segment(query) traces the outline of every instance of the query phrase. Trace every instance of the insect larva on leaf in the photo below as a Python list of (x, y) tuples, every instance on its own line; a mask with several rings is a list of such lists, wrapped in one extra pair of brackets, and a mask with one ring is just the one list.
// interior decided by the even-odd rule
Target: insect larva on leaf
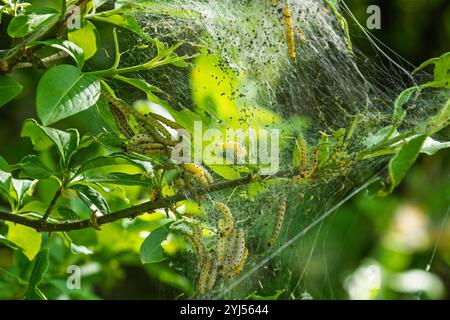
[(267, 244), (269, 247), (273, 246), (279, 235), (282, 227), (285, 215), (287, 203), (286, 195), (282, 195), (280, 201), (277, 211), (275, 226), (270, 240), (269, 240)]
[(198, 290), (201, 295), (205, 294), (208, 278), (209, 274), (210, 276), (211, 266), (212, 266), (210, 257), (207, 255), (201, 265), (201, 269), (198, 281)]
[(288, 5), (286, 3), (284, 10), (284, 15), (285, 29), (287, 44), (288, 44), (289, 54), (292, 59), (296, 59), (296, 47), (295, 42), (294, 27), (291, 10), (290, 9)]
[(217, 260), (215, 255), (214, 252), (211, 252), (210, 257), (211, 265), (208, 279), (207, 286), (208, 290), (211, 290), (214, 286), (216, 282), (217, 277), (218, 267)]
[(228, 206), (223, 203), (219, 202), (215, 202), (215, 207), (223, 214), (224, 218), (223, 232), (225, 236), (229, 236), (233, 230), (234, 226), (234, 219), (231, 210)]

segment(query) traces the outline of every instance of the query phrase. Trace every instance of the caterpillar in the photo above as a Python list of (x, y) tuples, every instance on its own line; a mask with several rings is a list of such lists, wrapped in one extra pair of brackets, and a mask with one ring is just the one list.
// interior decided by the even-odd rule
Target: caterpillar
[(225, 256), (226, 251), (227, 239), (223, 234), (220, 234), (216, 244), (216, 252), (217, 264), (220, 266), (222, 266)]
[(210, 274), (211, 268), (212, 267), (211, 260), (209, 256), (206, 256), (202, 264), (201, 265), (201, 269), (198, 281), (198, 291), (202, 296), (205, 292), (209, 274)]
[(225, 239), (227, 239), (226, 244), (226, 254), (222, 265), (221, 272), (222, 274), (226, 275), (229, 271), (231, 269), (235, 251), (237, 235), (237, 231), (233, 231), (231, 235), (230, 236)]
[(299, 149), (299, 159), (300, 175), (306, 170), (307, 164), (307, 157), (306, 144), (304, 139), (303, 138), (299, 138), (297, 141), (297, 145)]
[(210, 258), (211, 264), (208, 280), (207, 286), (208, 290), (211, 290), (214, 286), (216, 282), (217, 276), (217, 269), (218, 269), (216, 256), (215, 256), (214, 252), (211, 252)]
[(313, 151), (311, 163), (309, 167), (303, 176), (308, 179), (313, 175), (317, 168), (318, 164), (318, 151), (317, 149)]
[[(139, 145), (139, 146), (128, 144), (126, 147), (126, 151), (129, 153), (134, 152), (139, 153), (145, 155), (157, 155), (168, 156), (168, 154), (167, 150), (163, 149), (157, 147), (157, 145), (161, 146), (162, 145), (151, 143), (153, 144), (147, 144), (143, 146)], [(148, 147), (149, 145), (153, 145), (152, 148)]]
[(129, 139), (129, 143), (134, 145), (138, 145), (146, 143), (150, 143), (154, 142), (154, 141), (153, 137), (147, 134), (139, 134), (135, 135)]
[(205, 248), (202, 241), (202, 230), (200, 227), (196, 226), (193, 229), (193, 234), (190, 238), (198, 257), (198, 258), (199, 265), (202, 265), (204, 261), (206, 253), (205, 252)]
[(248, 248), (244, 248), (244, 250), (241, 259), (236, 267), (234, 268), (232, 276), (236, 276), (236, 275), (240, 274), (243, 269), (243, 268), (248, 257), (249, 251), (248, 253)]
[(231, 267), (232, 269), (236, 269), (240, 263), (244, 254), (245, 248), (246, 250), (245, 243), (245, 234), (243, 229), (242, 228), (237, 231), (235, 242), (234, 250), (233, 259), (231, 263)]
[(277, 211), (277, 213), (275, 227), (272, 234), (271, 238), (268, 242), (267, 244), (269, 247), (273, 246), (279, 235), (281, 230), (284, 219), (285, 213), (286, 212), (287, 200), (285, 195), (282, 195), (280, 201)]
[(152, 113), (149, 114), (153, 117), (153, 118), (170, 127), (176, 130), (179, 129), (184, 129), (184, 128), (175, 122), (168, 119), (158, 114)]
[(195, 176), (198, 181), (206, 187), (207, 187), (214, 182), (212, 177), (206, 169), (200, 165), (193, 163), (184, 163), (183, 166), (186, 172), (187, 172)]
[(215, 202), (215, 207), (223, 214), (224, 218), (223, 223), (224, 221), (223, 229), (223, 233), (225, 236), (229, 236), (232, 232), (234, 227), (234, 219), (231, 210), (228, 206), (223, 203), (219, 202)]
[(137, 111), (127, 104), (122, 100), (118, 98), (113, 97), (110, 95), (106, 93), (102, 92), (102, 96), (106, 99), (110, 106), (113, 106), (126, 116), (127, 116), (131, 115), (135, 117), (140, 113)]
[(127, 122), (126, 118), (122, 112), (118, 109), (112, 105), (110, 105), (110, 110), (115, 120), (116, 125), (119, 131), (128, 139), (129, 139), (134, 136), (134, 132)]
[(288, 5), (286, 3), (284, 10), (284, 16), (285, 28), (287, 44), (288, 44), (289, 54), (292, 59), (296, 59), (296, 47), (295, 42), (294, 29), (292, 15), (291, 11)]
[[(127, 104), (122, 100), (111, 96), (107, 94), (102, 92), (102, 94), (106, 99), (110, 105), (115, 107), (117, 109), (123, 114), (127, 116), (131, 115), (139, 122), (141, 123), (141, 128), (145, 129), (144, 131), (152, 136), (156, 141), (166, 145), (174, 146), (176, 143), (175, 141), (171, 141), (170, 134), (164, 127), (150, 116), (144, 115), (139, 112)], [(154, 128), (158, 128), (158, 130)], [(162, 131), (162, 133), (159, 132)]]
[(143, 118), (144, 119), (154, 126), (165, 139), (171, 139), (171, 135), (169, 131), (159, 122), (153, 118), (150, 114), (147, 114), (142, 116)]
[(277, 0), (271, 0), (271, 4), (273, 7), (277, 6)]

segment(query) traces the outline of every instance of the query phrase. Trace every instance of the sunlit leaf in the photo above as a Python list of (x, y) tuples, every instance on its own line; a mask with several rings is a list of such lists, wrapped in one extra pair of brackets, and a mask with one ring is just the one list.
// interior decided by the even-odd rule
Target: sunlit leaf
[(96, 103), (100, 95), (100, 84), (96, 78), (92, 76), (83, 74), (79, 69), (71, 65), (60, 65), (50, 69), (44, 74), (39, 82), (37, 90), (36, 103), (37, 112), (44, 125), (49, 125), (76, 114), (89, 108)]
[(16, 224), (12, 222), (5, 222), (8, 227), (7, 239), (19, 247), (23, 252), (26, 257), (31, 261), (33, 260), (39, 251), (41, 246), (41, 234), (31, 228), (21, 225)]
[(68, 33), (68, 40), (70, 41), (82, 49), (84, 54), (84, 58), (87, 60), (94, 56), (97, 51), (99, 41), (99, 37), (98, 32), (95, 26), (91, 22), (87, 21), (82, 28), (72, 31)]

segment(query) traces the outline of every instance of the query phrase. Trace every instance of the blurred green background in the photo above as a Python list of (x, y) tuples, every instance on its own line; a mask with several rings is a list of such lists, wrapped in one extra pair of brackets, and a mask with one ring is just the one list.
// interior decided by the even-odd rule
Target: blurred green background
[[(425, 298), (446, 299), (450, 298), (450, 219), (445, 220), (450, 204), (450, 151), (445, 150), (432, 157), (421, 156), (401, 186), (391, 195), (385, 198), (378, 198), (372, 195), (362, 194), (341, 208), (319, 228), (310, 232), (304, 240), (306, 247), (313, 249), (308, 265), (299, 265), (299, 269), (306, 271), (302, 278), (293, 280), (304, 294), (291, 296), (285, 292), (280, 298), (342, 299), (357, 298)], [(131, 239), (131, 231), (124, 231), (111, 225), (103, 230), (97, 238), (89, 231), (78, 234), (74, 232), (71, 236), (80, 244), (89, 243), (91, 236), (101, 249), (94, 254), (80, 258), (63, 252), (61, 241), (54, 241), (52, 249), (52, 276), (44, 285), (49, 298), (107, 298), (140, 299), (175, 298), (182, 292), (191, 290), (189, 280), (176, 274), (163, 264), (142, 266), (135, 256), (125, 250), (137, 246)], [(416, 65), (429, 58), (450, 51), (450, 2), (446, 0), (396, 0), (386, 1), (364, 0), (348, 0), (348, 4), (360, 22), (365, 25), (367, 5), (374, 4), (381, 6), (382, 29), (373, 32), (391, 48)], [(41, 71), (28, 70), (14, 73), (26, 89), (17, 99), (0, 109), (0, 154), (11, 164), (32, 152), (30, 141), (19, 138), (23, 120), (34, 116), (34, 99), (36, 83)], [(0, 272), (0, 298), (17, 298), (23, 294), (24, 286), (8, 274)], [(67, 264), (83, 264), (83, 290), (69, 291), (65, 284)], [(96, 131), (92, 113), (86, 112), (65, 122), (63, 126), (72, 126)], [(11, 271), (24, 258), (5, 248), (0, 248), (0, 268), (7, 268)], [(358, 47), (370, 54), (370, 46), (364, 38), (358, 36), (355, 40)], [(268, 295), (287, 286), (283, 284), (278, 288), (275, 283), (273, 288), (265, 288)], [(5, 23), (0, 28), (0, 34), (4, 33)], [(51, 195), (41, 195), (45, 201)], [(0, 47), (7, 46), (0, 42)], [(45, 3), (48, 1), (31, 1)]]

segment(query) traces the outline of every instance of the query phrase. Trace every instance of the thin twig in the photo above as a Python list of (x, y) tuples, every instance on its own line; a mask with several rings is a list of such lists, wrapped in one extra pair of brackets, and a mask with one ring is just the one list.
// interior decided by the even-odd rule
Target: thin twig
[[(9, 221), (32, 228), (39, 232), (56, 232), (77, 230), (90, 228), (92, 227), (92, 223), (91, 219), (60, 222), (48, 222), (43, 218), (42, 220), (34, 219), (15, 214), (0, 212), (0, 220)], [(157, 209), (167, 208), (176, 203), (187, 199), (189, 195), (183, 194), (178, 194), (173, 196), (167, 197), (157, 201), (150, 201), (125, 209), (99, 217), (96, 222), (99, 226), (119, 220), (127, 218), (134, 218), (145, 213), (149, 213), (150, 214)], [(208, 188), (197, 190), (196, 195), (198, 196), (231, 188), (242, 185), (246, 185), (254, 181), (251, 175), (246, 176), (238, 179), (216, 183)], [(51, 210), (47, 210), (49, 213)]]

